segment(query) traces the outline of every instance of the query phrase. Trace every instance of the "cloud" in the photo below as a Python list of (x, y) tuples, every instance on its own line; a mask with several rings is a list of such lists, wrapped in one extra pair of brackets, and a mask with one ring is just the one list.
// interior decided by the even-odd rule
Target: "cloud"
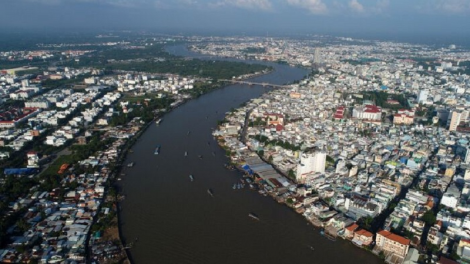
[(257, 10), (262, 10), (267, 11), (272, 10), (272, 5), (270, 1), (268, 0), (223, 0), (225, 1), (221, 1), (214, 3), (210, 4), (211, 7), (233, 6), (240, 8), (246, 9)]
[(328, 12), (328, 8), (327, 7), (322, 1), (323, 0), (287, 0), (287, 3), (293, 6), (295, 6), (308, 9), (311, 13), (316, 14), (324, 14)]
[(61, 3), (63, 1), (59, 0), (27, 0), (30, 2), (43, 4), (48, 5), (56, 5)]
[(452, 13), (459, 13), (466, 12), (470, 11), (470, 2), (467, 0), (447, 0), (443, 1), (439, 1), (437, 4), (436, 9), (439, 10), (443, 10)]
[(124, 7), (135, 7), (147, 1), (145, 0), (24, 0), (26, 1), (34, 3), (38, 3), (48, 5), (70, 4), (71, 3), (87, 3), (102, 4), (115, 6)]
[(363, 5), (356, 0), (351, 0), (348, 4), (349, 8), (356, 12), (360, 12), (360, 13), (364, 11), (364, 9)]
[(414, 7), (418, 12), (428, 14), (464, 14), (470, 12), (470, 1), (466, 0), (425, 0), (427, 1), (422, 1)]
[(162, 9), (187, 8), (201, 7), (200, 3), (196, 0), (177, 0), (169, 1), (161, 0), (157, 0), (153, 2), (154, 7), (158, 9)]
[(381, 13), (385, 11), (389, 6), (390, 4), (389, 0), (378, 0), (375, 6), (370, 9), (375, 13)]

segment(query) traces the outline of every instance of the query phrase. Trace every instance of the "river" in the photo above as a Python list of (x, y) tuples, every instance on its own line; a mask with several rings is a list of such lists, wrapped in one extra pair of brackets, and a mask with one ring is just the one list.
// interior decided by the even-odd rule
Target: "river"
[[(121, 204), (121, 227), (124, 240), (128, 242), (138, 239), (130, 251), (131, 260), (136, 264), (157, 263), (179, 264), (181, 263), (216, 264), (284, 263), (382, 263), (379, 259), (371, 254), (339, 239), (335, 243), (323, 237), (302, 217), (286, 206), (279, 204), (271, 198), (262, 196), (248, 189), (233, 190), (232, 185), (240, 180), (241, 176), (238, 172), (228, 171), (223, 166), (228, 160), (211, 135), (212, 128), (216, 127), (217, 121), (223, 119), (226, 112), (253, 98), (258, 97), (269, 90), (259, 86), (231, 85), (219, 89), (186, 103), (164, 116), (162, 123), (158, 126), (152, 124), (134, 145), (124, 164), (134, 161), (135, 167), (124, 169), (125, 175), (120, 183), (126, 198)], [(281, 84), (301, 79), (308, 72), (284, 65), (268, 64), (274, 67), (275, 71), (267, 75), (254, 78), (253, 81)], [(181, 46), (169, 47), (170, 52), (179, 55), (198, 57)], [(247, 215), (253, 211), (259, 216), (260, 221), (253, 220)], [(152, 154), (157, 144), (161, 145), (160, 155)], [(214, 191), (214, 198), (207, 193), (208, 187)], [(190, 173), (195, 177), (192, 183), (189, 178)]]

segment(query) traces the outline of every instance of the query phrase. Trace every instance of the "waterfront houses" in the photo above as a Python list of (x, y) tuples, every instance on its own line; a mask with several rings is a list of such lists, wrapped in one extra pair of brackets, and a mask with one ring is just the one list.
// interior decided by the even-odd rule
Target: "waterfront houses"
[[(434, 50), (418, 46), (420, 56), (431, 55), (439, 57), (442, 62), (434, 68), (426, 68), (414, 61), (401, 59), (396, 55), (380, 53), (374, 48), (379, 47), (402, 54), (410, 54), (409, 46), (381, 42), (360, 46), (331, 46), (321, 49), (321, 54), (310, 53), (311, 58), (321, 56), (312, 74), (297, 83), (284, 88), (275, 89), (227, 114), (225, 121), (214, 133), (223, 147), (229, 150), (232, 161), (257, 181), (263, 191), (293, 208), (314, 225), (325, 228), (325, 233), (350, 239), (357, 245), (373, 247), (373, 252), (381, 256), (389, 263), (403, 263), (426, 253), (454, 258), (464, 253), (465, 244), (457, 249), (458, 242), (469, 238), (468, 226), (469, 168), (468, 103), (465, 95), (470, 89), (470, 77), (465, 74), (455, 74), (457, 56), (467, 60), (469, 53), (457, 54), (450, 50)], [(243, 57), (237, 52), (251, 46), (249, 41), (233, 45), (230, 51), (214, 43), (203, 47), (196, 45), (192, 49), (206, 54)], [(287, 53), (274, 56), (269, 41), (253, 44), (265, 48), (256, 56), (271, 60), (284, 60), (294, 65), (302, 64)], [(260, 168), (273, 168), (275, 173), (266, 173)], [(309, 55), (309, 48), (303, 48), (303, 56)], [(351, 221), (338, 221), (343, 216)]]

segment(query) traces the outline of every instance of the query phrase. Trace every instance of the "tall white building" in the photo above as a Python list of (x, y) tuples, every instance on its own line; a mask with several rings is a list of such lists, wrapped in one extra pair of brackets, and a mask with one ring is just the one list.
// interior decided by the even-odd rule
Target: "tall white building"
[(322, 62), (321, 59), (321, 52), (320, 48), (315, 48), (314, 55), (314, 63), (318, 63), (317, 64)]
[(466, 150), (464, 162), (466, 164), (470, 164), (470, 148), (468, 147), (467, 146)]
[(296, 182), (304, 182), (307, 175), (315, 173), (324, 173), (326, 164), (326, 152), (322, 151), (317, 151), (313, 153), (302, 153), (300, 157), (300, 162), (297, 167), (296, 178)]
[(418, 103), (424, 103), (428, 100), (427, 99), (429, 92), (428, 90), (420, 90), (420, 91), (418, 95)]
[(469, 114), (469, 112), (468, 111), (460, 110), (453, 110), (449, 116), (447, 125), (449, 126), (449, 131), (456, 131), (461, 122), (466, 122), (468, 118)]
[(323, 173), (325, 172), (326, 162), (326, 156), (327, 156), (325, 151), (317, 151), (315, 154), (313, 168), (315, 173), (316, 172)]

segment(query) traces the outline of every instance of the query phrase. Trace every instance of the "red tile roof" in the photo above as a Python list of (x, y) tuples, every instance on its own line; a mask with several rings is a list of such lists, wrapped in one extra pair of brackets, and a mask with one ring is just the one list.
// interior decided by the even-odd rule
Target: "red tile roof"
[(366, 230), (362, 229), (357, 231), (354, 233), (360, 236), (371, 237), (374, 235), (372, 233)]
[(404, 245), (408, 245), (410, 244), (410, 240), (398, 235), (397, 235), (385, 230), (383, 230), (377, 233), (378, 234), (387, 238), (388, 239), (389, 239)]
[(369, 113), (377, 113), (381, 112), (381, 108), (373, 105), (366, 105), (364, 111), (364, 112)]
[(345, 228), (348, 229), (346, 230), (353, 232), (351, 231), (355, 231), (359, 226), (355, 223)]

